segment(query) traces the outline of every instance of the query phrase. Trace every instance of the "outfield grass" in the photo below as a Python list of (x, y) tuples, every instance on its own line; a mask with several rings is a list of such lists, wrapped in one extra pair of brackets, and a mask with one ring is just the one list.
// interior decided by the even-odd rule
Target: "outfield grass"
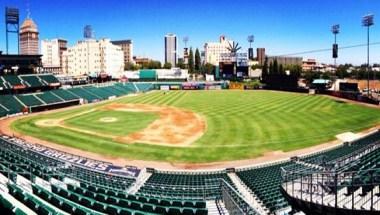
[[(375, 125), (380, 123), (380, 110), (336, 101), (326, 97), (282, 92), (260, 91), (175, 91), (170, 93), (155, 92), (132, 97), (127, 97), (111, 102), (122, 103), (136, 103), (173, 106), (194, 111), (203, 116), (207, 122), (207, 128), (206, 133), (189, 147), (170, 147), (142, 144), (122, 144), (115, 142), (110, 138), (100, 137), (95, 138), (91, 135), (55, 127), (41, 128), (35, 125), (36, 121), (42, 119), (50, 119), (66, 117), (83, 111), (90, 108), (84, 105), (76, 109), (24, 118), (14, 122), (11, 127), (21, 133), (69, 146), (101, 154), (132, 159), (195, 163), (200, 162), (222, 161), (253, 158), (261, 155), (266, 152), (279, 150), (289, 151), (316, 145), (333, 139), (336, 134), (351, 131), (355, 132)], [(145, 113), (120, 113), (114, 111), (96, 112), (91, 115), (85, 115), (68, 119), (67, 123), (82, 129), (118, 134), (126, 134), (144, 128), (158, 116)], [(119, 117), (119, 122), (111, 123), (106, 126), (96, 123), (100, 117)], [(105, 104), (97, 104), (101, 106)]]

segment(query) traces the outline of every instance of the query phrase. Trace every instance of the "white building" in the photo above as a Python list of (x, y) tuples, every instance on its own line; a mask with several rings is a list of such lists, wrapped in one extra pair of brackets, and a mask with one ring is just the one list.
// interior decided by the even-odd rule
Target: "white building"
[(221, 61), (221, 54), (229, 53), (231, 52), (227, 49), (230, 47), (230, 43), (232, 45), (235, 43), (232, 41), (227, 40), (225, 36), (220, 36), (220, 38), (219, 42), (209, 42), (204, 45), (205, 59), (204, 57), (205, 63), (210, 63), (216, 66), (218, 66), (220, 61)]
[(167, 34), (165, 37), (165, 63), (170, 63), (174, 68), (177, 64), (177, 36), (174, 34)]
[(63, 64), (62, 59), (63, 61), (62, 56), (63, 52), (67, 50), (67, 41), (62, 39), (54, 39), (50, 40), (43, 40), (41, 41), (41, 45), (42, 63), (44, 68), (54, 68), (61, 69)]
[(133, 41), (131, 40), (119, 40), (115, 41), (111, 41), (111, 43), (115, 45), (120, 46), (124, 53), (124, 64), (130, 63), (134, 63), (133, 60)]
[(93, 74), (106, 73), (113, 76), (118, 77), (123, 73), (124, 67), (124, 55), (121, 47), (112, 44), (109, 39), (104, 39), (98, 40), (92, 39), (88, 39), (83, 41), (80, 41), (75, 45), (64, 52), (64, 72), (69, 75), (78, 76), (87, 74)]

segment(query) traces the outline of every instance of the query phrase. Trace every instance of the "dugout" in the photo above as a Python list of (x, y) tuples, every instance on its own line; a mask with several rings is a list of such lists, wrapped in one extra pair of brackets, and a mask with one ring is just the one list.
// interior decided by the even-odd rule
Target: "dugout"
[(50, 110), (58, 109), (67, 107), (72, 106), (78, 105), (80, 104), (80, 100), (78, 99), (76, 100), (75, 100), (64, 102), (57, 103), (51, 104), (41, 105), (37, 106), (29, 107), (29, 112), (40, 112)]

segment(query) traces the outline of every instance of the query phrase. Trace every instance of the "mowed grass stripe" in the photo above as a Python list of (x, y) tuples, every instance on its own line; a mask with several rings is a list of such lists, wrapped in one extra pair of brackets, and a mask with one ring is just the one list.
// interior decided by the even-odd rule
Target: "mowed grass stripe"
[[(202, 162), (221, 161), (253, 158), (261, 155), (266, 152), (275, 150), (288, 151), (316, 145), (333, 139), (336, 134), (349, 131), (357, 131), (380, 123), (380, 110), (351, 104), (337, 102), (327, 97), (292, 93), (265, 91), (175, 91), (167, 92), (157, 91), (152, 93), (141, 94), (134, 97), (127, 97), (110, 102), (115, 103), (139, 103), (155, 105), (163, 105), (176, 107), (194, 111), (204, 117), (207, 123), (207, 129), (205, 134), (191, 145), (187, 147), (171, 147), (142, 144), (122, 144), (106, 138), (94, 138), (89, 135), (63, 129), (46, 128), (39, 128), (33, 123), (37, 120), (66, 117), (96, 107), (100, 107), (109, 103), (96, 105), (82, 106), (73, 110), (66, 110), (52, 114), (28, 117), (20, 121), (16, 121), (12, 126), (22, 133), (66, 145), (102, 154), (130, 159), (155, 160), (174, 162)], [(143, 127), (141, 119), (134, 122), (126, 122), (125, 126), (132, 128)], [(80, 129), (86, 129), (86, 123), (78, 123)], [(112, 125), (108, 124), (107, 129), (112, 129)]]
[(130, 103), (136, 103), (145, 104), (150, 103), (155, 100), (159, 100), (161, 99), (161, 95), (157, 92), (152, 92), (154, 93), (149, 93), (144, 95), (144, 97), (140, 98), (140, 96), (127, 98), (125, 101), (125, 102)]
[(162, 105), (169, 106), (177, 100), (182, 96), (183, 96), (184, 92), (178, 91), (176, 91), (176, 92), (161, 104)]

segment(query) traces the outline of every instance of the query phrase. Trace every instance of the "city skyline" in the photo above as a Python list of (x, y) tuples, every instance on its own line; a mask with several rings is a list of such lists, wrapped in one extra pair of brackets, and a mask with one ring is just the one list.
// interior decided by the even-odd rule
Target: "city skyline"
[[(184, 45), (182, 41), (183, 36), (189, 36), (188, 47), (203, 49), (204, 43), (218, 41), (219, 35), (224, 35), (229, 39), (239, 42), (245, 50), (250, 46), (246, 39), (249, 34), (255, 35), (255, 41), (252, 48), (265, 47), (268, 55), (281, 55), (319, 49), (331, 48), (333, 41), (333, 36), (330, 29), (333, 24), (340, 24), (341, 32), (338, 36), (339, 47), (366, 43), (366, 31), (361, 25), (361, 17), (369, 12), (375, 14), (375, 26), (371, 28), (371, 42), (380, 42), (380, 28), (376, 24), (378, 13), (380, 17), (380, 2), (372, 0), (365, 0), (358, 4), (355, 0), (333, 2), (320, 0), (311, 2), (295, 1), (289, 2), (285, 5), (277, 1), (248, 1), (242, 0), (234, 2), (224, 1), (202, 1), (202, 5), (194, 4), (189, 4), (185, 1), (144, 1), (134, 2), (102, 1), (73, 1), (38, 1), (29, 0), (31, 17), (39, 27), (41, 41), (45, 39), (62, 38), (67, 39), (70, 47), (83, 38), (83, 26), (92, 25), (96, 38), (110, 38), (111, 40), (130, 39), (134, 41), (135, 55), (164, 61), (164, 49), (163, 38), (169, 31), (178, 35), (178, 50), (181, 58)], [(366, 62), (365, 47), (339, 50), (338, 63), (346, 63), (361, 64)], [(11, 2), (6, 0), (0, 0), (3, 14), (5, 6), (16, 7), (20, 8), (20, 20), (23, 21), (27, 15), (26, 0), (15, 0)], [(317, 53), (297, 55), (306, 58), (315, 58), (320, 62), (333, 63), (331, 51)], [(371, 63), (380, 63), (380, 45), (372, 45), (371, 50)], [(16, 39), (12, 36), (10, 48), (10, 53), (17, 52)], [(5, 51), (5, 33), (0, 34), (0, 50)], [(4, 22), (4, 16), (0, 16), (0, 24)], [(3, 23), (0, 28), (4, 32), (6, 31)]]

